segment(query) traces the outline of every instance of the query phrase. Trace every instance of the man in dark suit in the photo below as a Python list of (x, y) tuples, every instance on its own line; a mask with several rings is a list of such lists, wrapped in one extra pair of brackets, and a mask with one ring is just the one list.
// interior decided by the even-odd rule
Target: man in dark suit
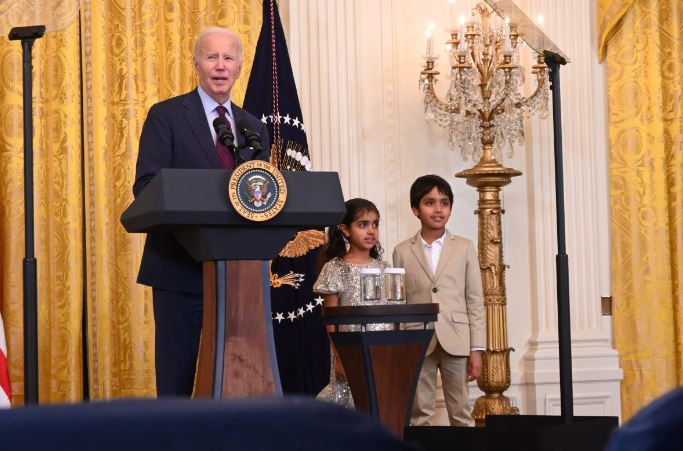
[[(218, 142), (213, 123), (216, 118), (221, 117), (228, 122), (232, 131), (237, 130), (235, 125), (247, 122), (260, 135), (261, 151), (256, 153), (251, 149), (242, 150), (243, 158), (268, 160), (270, 149), (267, 130), (263, 123), (230, 101), (231, 90), (240, 74), (242, 65), (242, 44), (239, 36), (226, 29), (214, 27), (202, 31), (196, 40), (193, 63), (200, 84), (195, 90), (153, 105), (149, 111), (141, 133), (135, 180), (133, 190), (136, 197), (161, 168), (215, 168), (234, 169), (237, 160), (228, 147)], [(156, 379), (158, 396), (190, 396), (192, 392), (202, 319), (202, 267), (182, 247), (171, 234), (162, 232), (148, 233), (137, 282), (153, 287), (156, 349)], [(238, 148), (244, 143), (245, 138), (235, 131), (234, 136)]]

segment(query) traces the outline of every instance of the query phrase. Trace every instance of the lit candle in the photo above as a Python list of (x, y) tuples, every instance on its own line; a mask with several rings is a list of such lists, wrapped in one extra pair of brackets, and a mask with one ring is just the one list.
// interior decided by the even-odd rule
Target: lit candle
[(464, 28), (465, 22), (466, 20), (464, 15), (461, 15), (459, 20), (460, 26), (460, 39), (463, 40), (464, 38)]
[(544, 24), (544, 16), (541, 14), (539, 14), (537, 18), (537, 22), (540, 28), (542, 28)]
[(426, 33), (427, 41), (427, 56), (433, 56), (433, 33), (436, 27), (436, 22), (432, 21), (428, 24), (428, 28)]
[(458, 53), (462, 54), (466, 54), (467, 52), (467, 46), (465, 36), (463, 30), (464, 17), (461, 17), (461, 36), (460, 43), (458, 49)]
[(503, 51), (508, 52), (512, 50), (511, 46), (510, 33), (510, 18), (506, 16), (505, 20), (504, 35), (504, 42)]
[(449, 0), (450, 10), (450, 19), (451, 27), (455, 28), (455, 22), (456, 24), (455, 17), (455, 0)]

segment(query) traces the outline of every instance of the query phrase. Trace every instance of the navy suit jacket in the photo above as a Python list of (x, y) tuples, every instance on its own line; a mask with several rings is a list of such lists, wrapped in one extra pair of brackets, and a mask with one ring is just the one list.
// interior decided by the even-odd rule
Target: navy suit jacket
[(681, 449), (681, 431), (683, 427), (683, 388), (678, 387), (653, 401), (643, 408), (634, 416), (613, 433), (606, 451), (656, 451)]
[[(133, 192), (136, 197), (161, 168), (175, 168), (220, 169), (215, 145), (197, 89), (188, 93), (157, 103), (150, 108), (141, 133)], [(147, 236), (137, 283), (163, 289), (191, 293), (202, 293), (202, 267), (184, 249), (171, 233), (155, 232)], [(256, 158), (268, 161), (270, 153), (270, 145), (266, 126), (252, 115), (233, 104), (232, 109), (236, 125), (245, 119), (261, 137), (262, 152)], [(251, 160), (252, 156), (249, 150), (243, 150), (244, 160)], [(242, 144), (245, 139), (236, 133), (237, 144)]]

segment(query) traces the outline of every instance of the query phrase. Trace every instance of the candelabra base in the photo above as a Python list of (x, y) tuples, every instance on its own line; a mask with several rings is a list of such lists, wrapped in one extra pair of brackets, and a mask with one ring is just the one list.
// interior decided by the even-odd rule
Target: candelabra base
[(494, 393), (492, 394), (487, 394), (478, 398), (475, 403), (472, 416), (474, 417), (476, 427), (484, 427), (487, 414), (488, 415), (519, 415), (519, 409), (511, 405), (510, 399), (505, 395), (498, 393)]

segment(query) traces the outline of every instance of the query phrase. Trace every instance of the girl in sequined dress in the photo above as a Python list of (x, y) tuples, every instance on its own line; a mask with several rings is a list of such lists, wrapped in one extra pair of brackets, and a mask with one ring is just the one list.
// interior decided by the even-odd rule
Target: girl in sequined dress
[[(325, 306), (350, 305), (360, 305), (360, 271), (364, 268), (385, 268), (389, 265), (380, 259), (383, 251), (379, 241), (379, 211), (373, 203), (365, 199), (356, 198), (345, 202), (346, 213), (340, 225), (328, 228), (328, 244), (323, 256), (324, 265), (313, 287), (313, 292), (323, 294)], [(330, 382), (319, 394), (318, 398), (327, 400), (353, 408), (353, 402), (344, 369), (333, 345)], [(355, 326), (341, 326), (340, 331), (353, 331)], [(370, 330), (382, 330), (386, 325), (374, 325)], [(329, 332), (334, 331), (334, 326), (327, 326)]]

